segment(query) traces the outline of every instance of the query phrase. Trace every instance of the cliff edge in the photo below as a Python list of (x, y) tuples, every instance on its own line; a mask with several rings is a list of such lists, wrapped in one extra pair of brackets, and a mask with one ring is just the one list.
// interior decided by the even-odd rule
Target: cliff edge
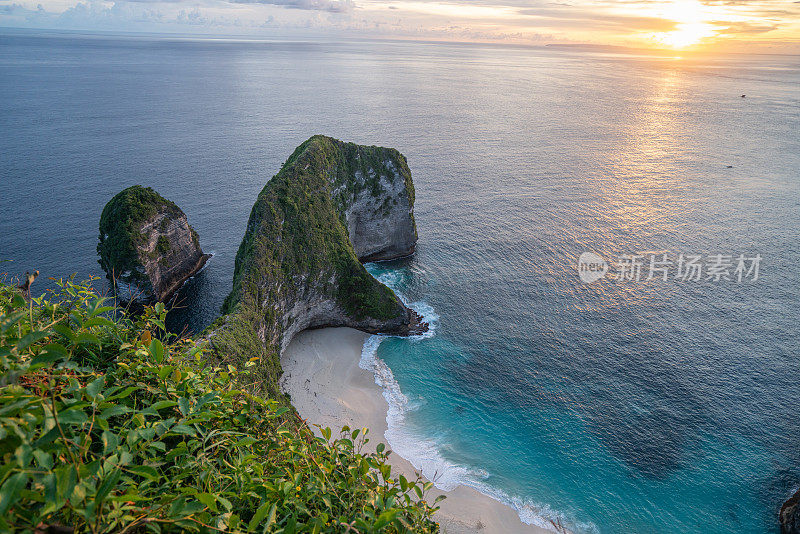
[(779, 515), (779, 520), (781, 528), (781, 534), (800, 534), (800, 489), (795, 494), (782, 505)]
[(221, 360), (240, 364), (254, 357), (259, 357), (264, 386), (272, 396), (278, 396), (277, 379), (280, 372), (279, 356), (296, 334), (308, 328), (345, 326), (371, 333), (406, 335), (424, 332), (428, 327), (415, 312), (404, 305), (391, 290), (376, 280), (366, 271), (361, 262), (395, 258), (413, 253), (417, 239), (416, 227), (413, 215), (414, 189), (405, 157), (394, 149), (353, 144), (322, 136), (314, 136), (298, 147), (275, 176), (264, 187), (252, 209), (245, 234), (237, 254), (232, 291), (223, 305), (223, 317), (210, 336), (211, 345)]
[(198, 272), (210, 256), (202, 252), (196, 231), (188, 224), (187, 217), (180, 208), (151, 189), (136, 185), (123, 190), (112, 198), (103, 209), (99, 227), (100, 232), (97, 250), (100, 257), (99, 262), (113, 286), (115, 292), (121, 301), (139, 304), (150, 304), (169, 300), (186, 280)]

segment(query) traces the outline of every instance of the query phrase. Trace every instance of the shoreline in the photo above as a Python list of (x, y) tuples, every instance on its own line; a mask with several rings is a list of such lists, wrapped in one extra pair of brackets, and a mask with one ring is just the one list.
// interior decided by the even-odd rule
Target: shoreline
[[(364, 448), (373, 452), (377, 443), (386, 442), (388, 404), (372, 373), (359, 367), (364, 343), (369, 335), (350, 328), (325, 328), (305, 331), (297, 335), (284, 352), (281, 361), (284, 373), (280, 380), (281, 389), (288, 394), (295, 409), (309, 424), (330, 427), (334, 433), (346, 425), (355, 428), (367, 427), (370, 431), (370, 441)], [(434, 487), (430, 492), (429, 501), (442, 494), (447, 496), (434, 518), (446, 534), (539, 534), (553, 532), (543, 528), (523, 523), (512, 508), (468, 486), (460, 485), (450, 491), (443, 491)], [(417, 471), (411, 463), (393, 452), (388, 459), (394, 471), (409, 478), (416, 478)]]

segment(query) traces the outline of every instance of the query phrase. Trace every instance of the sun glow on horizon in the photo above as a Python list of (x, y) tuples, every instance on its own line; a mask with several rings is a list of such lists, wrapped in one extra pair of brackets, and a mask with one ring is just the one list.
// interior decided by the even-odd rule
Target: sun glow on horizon
[(716, 34), (711, 24), (694, 23), (692, 24), (680, 24), (675, 30), (668, 32), (664, 32), (655, 36), (655, 40), (672, 48), (683, 48), (698, 44), (704, 39), (712, 37)]
[(683, 48), (698, 44), (705, 39), (716, 36), (715, 26), (707, 22), (707, 18), (710, 14), (706, 11), (707, 7), (697, 0), (676, 0), (661, 15), (666, 19), (677, 22), (675, 30), (653, 34), (652, 39), (661, 44), (674, 48)]

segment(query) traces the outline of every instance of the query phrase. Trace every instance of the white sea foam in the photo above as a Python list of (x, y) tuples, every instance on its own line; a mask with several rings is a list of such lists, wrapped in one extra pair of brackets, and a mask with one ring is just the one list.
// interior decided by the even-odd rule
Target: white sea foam
[[(557, 532), (566, 532), (564, 516), (549, 506), (511, 496), (484, 481), (489, 475), (484, 470), (472, 468), (452, 462), (443, 457), (440, 444), (434, 440), (418, 434), (406, 424), (406, 414), (418, 408), (402, 391), (389, 366), (377, 356), (378, 347), (387, 336), (373, 334), (364, 342), (359, 367), (373, 373), (376, 384), (380, 386), (388, 405), (386, 421), (387, 427), (385, 437), (393, 452), (407, 460), (440, 490), (451, 491), (459, 485), (468, 486), (514, 509), (518, 514), (522, 522)], [(424, 301), (409, 303), (405, 295), (397, 289), (404, 279), (402, 271), (387, 271), (376, 275), (371, 269), (370, 271), (377, 279), (392, 289), (405, 304), (420, 314), (429, 325), (429, 332), (410, 338), (412, 342), (432, 337), (438, 325), (439, 318), (432, 306)], [(591, 524), (570, 525), (582, 532), (598, 532), (597, 528)]]

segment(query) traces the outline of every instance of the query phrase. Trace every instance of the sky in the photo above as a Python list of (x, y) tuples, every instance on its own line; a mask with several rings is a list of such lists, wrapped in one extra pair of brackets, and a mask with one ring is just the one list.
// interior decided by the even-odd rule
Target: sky
[(302, 37), (316, 35), (533, 44), (589, 44), (689, 51), (712, 51), (800, 53), (800, 0), (397, 0), (0, 0), (0, 27), (19, 27), (73, 30), (171, 33), (270, 38)]

